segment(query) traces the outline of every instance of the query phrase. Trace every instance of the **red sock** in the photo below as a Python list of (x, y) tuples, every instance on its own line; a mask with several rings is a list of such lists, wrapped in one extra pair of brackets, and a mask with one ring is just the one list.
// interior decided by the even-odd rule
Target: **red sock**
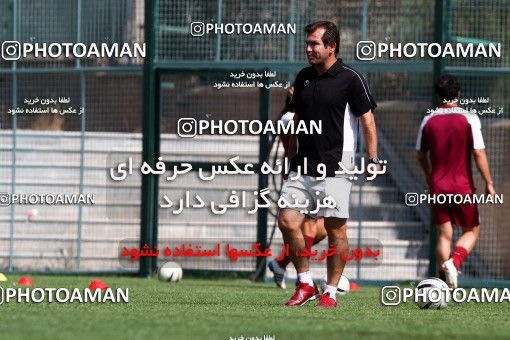
[[(283, 259), (277, 262), (280, 267), (280, 268), (285, 269), (287, 265), (291, 262), (291, 258), (289, 256), (285, 255)], [(311, 248), (314, 243), (314, 237), (306, 236), (304, 236), (305, 243), (305, 247), (309, 249), (311, 249)]]
[(287, 265), (291, 262), (291, 260), (290, 256), (286, 255), (281, 260), (277, 261), (277, 262), (280, 267), (280, 268), (285, 269)]
[(451, 257), (456, 268), (459, 269), (462, 263), (465, 259), (467, 257), (468, 253), (466, 249), (462, 247), (455, 247), (453, 254)]
[(439, 274), (440, 279), (444, 281), (446, 280), (446, 274), (444, 270), (442, 269), (440, 269)]

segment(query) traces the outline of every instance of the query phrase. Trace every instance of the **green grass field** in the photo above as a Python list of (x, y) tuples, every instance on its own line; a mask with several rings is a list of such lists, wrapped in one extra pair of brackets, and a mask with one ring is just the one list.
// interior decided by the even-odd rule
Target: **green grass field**
[[(293, 291), (276, 289), (272, 284), (259, 284), (239, 279), (185, 279), (179, 283), (170, 284), (160, 283), (156, 278), (151, 280), (129, 277), (106, 276), (100, 278), (113, 288), (129, 288), (129, 303), (108, 304), (53, 303), (27, 304), (7, 303), (0, 305), (0, 339), (217, 339), (222, 339), (272, 336), (276, 339), (423, 338), (510, 338), (510, 309), (508, 304), (479, 304), (473, 303), (451, 304), (445, 310), (421, 310), (411, 303), (394, 307), (385, 307), (380, 304), (380, 287), (366, 287), (339, 298), (339, 306), (334, 310), (316, 309), (314, 301), (302, 307), (291, 308), (283, 306)], [(93, 278), (85, 276), (32, 276), (37, 287), (86, 288)], [(9, 276), (9, 281), (0, 283), (2, 287), (12, 287), (20, 276)]]

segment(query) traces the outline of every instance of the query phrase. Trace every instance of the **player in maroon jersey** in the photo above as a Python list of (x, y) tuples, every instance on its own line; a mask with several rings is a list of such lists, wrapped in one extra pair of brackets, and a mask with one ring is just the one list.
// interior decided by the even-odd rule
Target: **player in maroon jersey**
[[(436, 93), (443, 104), (434, 112), (424, 117), (419, 130), (416, 146), (418, 159), (427, 179), (430, 195), (452, 194), (473, 195), (475, 190), (471, 168), (471, 157), (473, 156), (478, 169), (485, 182), (485, 193), (492, 196), (496, 194), (490, 173), (489, 166), (481, 130), (481, 124), (478, 116), (465, 110), (458, 106), (458, 100), (460, 89), (458, 81), (452, 75), (442, 75), (435, 84)], [(475, 245), (480, 232), (480, 222), (477, 204), (441, 204), (433, 203), (432, 212), (438, 233), (436, 252), (441, 278), (445, 280), (450, 287), (457, 288), (458, 269), (466, 257)], [(456, 243), (453, 253), (450, 253), (453, 233), (452, 223), (462, 229), (462, 235)]]

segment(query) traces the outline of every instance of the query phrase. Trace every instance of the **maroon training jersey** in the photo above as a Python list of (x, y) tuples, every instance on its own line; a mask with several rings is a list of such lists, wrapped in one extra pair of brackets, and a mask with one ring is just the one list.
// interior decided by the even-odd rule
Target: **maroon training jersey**
[(416, 150), (429, 151), (432, 168), (429, 189), (431, 194), (472, 194), (476, 191), (473, 182), (471, 167), (471, 160), (473, 149), (485, 149), (481, 129), (481, 125), (479, 117), (459, 107), (446, 107), (442, 106), (429, 115), (425, 116), (421, 124), (416, 143)]

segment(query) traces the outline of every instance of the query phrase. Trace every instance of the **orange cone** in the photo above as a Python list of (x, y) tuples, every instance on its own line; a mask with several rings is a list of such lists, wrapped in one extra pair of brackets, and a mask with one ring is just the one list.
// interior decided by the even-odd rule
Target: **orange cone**
[(350, 291), (358, 291), (360, 290), (360, 286), (356, 283), (351, 281), (350, 284)]
[(33, 286), (34, 284), (33, 280), (29, 277), (27, 276), (23, 276), (25, 277), (21, 277), (18, 282), (19, 285), (28, 286)]
[(109, 288), (109, 286), (105, 284), (102, 280), (96, 279), (90, 283), (89, 288), (90, 290), (94, 290), (98, 289), (105, 290)]

